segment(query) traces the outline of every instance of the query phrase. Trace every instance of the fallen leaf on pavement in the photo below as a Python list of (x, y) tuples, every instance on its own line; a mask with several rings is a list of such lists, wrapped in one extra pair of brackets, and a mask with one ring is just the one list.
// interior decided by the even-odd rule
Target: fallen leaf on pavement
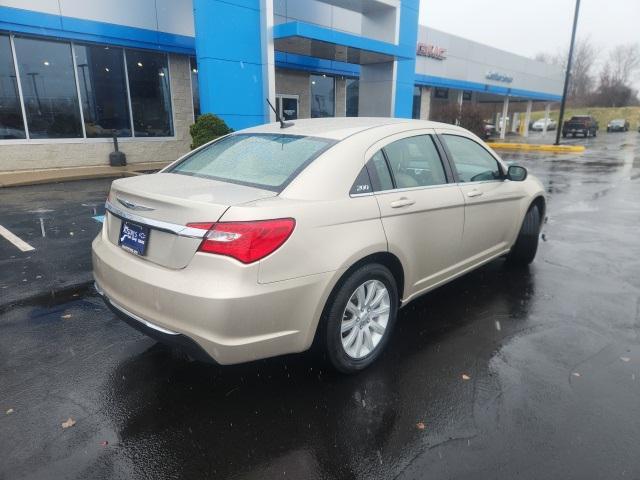
[(101, 444), (103, 446), (108, 446), (108, 444), (109, 442), (105, 440), (106, 441), (102, 441)]
[(14, 409), (13, 408), (9, 408), (6, 412), (7, 415), (9, 415), (13, 413), (14, 413)]
[(64, 319), (68, 319), (72, 317), (72, 315), (70, 314), (64, 314), (66, 315), (62, 315), (61, 318)]
[(65, 429), (69, 428), (75, 425), (76, 423), (77, 422), (70, 417), (60, 425), (63, 427), (61, 428)]
[(630, 362), (631, 359), (628, 357), (622, 356), (624, 357), (620, 357), (620, 361), (621, 360), (624, 362)]
[(466, 374), (462, 374), (462, 379), (466, 381), (471, 379), (471, 377), (470, 376)]
[(416, 427), (420, 430), (424, 430), (426, 427), (424, 423), (422, 422), (418, 422), (416, 425)]

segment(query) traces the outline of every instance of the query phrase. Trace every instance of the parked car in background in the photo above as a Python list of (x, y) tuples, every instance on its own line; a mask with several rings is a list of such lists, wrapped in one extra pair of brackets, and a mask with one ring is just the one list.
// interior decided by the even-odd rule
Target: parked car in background
[(581, 133), (585, 138), (591, 136), (597, 136), (598, 124), (594, 117), (587, 115), (572, 116), (571, 118), (563, 123), (562, 130), (562, 135), (565, 139), (569, 135), (575, 136)]
[(495, 125), (489, 122), (485, 122), (484, 125), (484, 139), (488, 139), (493, 136), (497, 133)]
[(226, 365), (307, 350), (315, 341), (336, 369), (346, 373), (361, 370), (378, 358), (389, 340), (401, 306), (440, 286), (503, 255), (511, 265), (525, 266), (534, 260), (545, 207), (544, 186), (521, 166), (505, 164), (482, 140), (461, 127), (433, 122), (387, 118), (328, 118), (296, 121), (285, 128), (276, 123), (232, 133), (191, 152), (158, 173), (113, 181), (108, 197), (105, 222), (92, 246), (95, 287), (110, 308), (128, 323), (162, 341), (185, 346), (192, 352)]
[(627, 120), (623, 119), (614, 119), (609, 122), (607, 126), (607, 132), (626, 132), (630, 129), (630, 124)]
[(549, 119), (545, 122), (544, 118), (534, 121), (530, 128), (530, 130), (535, 131), (543, 131), (545, 126), (546, 122), (547, 126), (546, 130), (556, 130), (557, 126), (557, 122), (555, 120)]

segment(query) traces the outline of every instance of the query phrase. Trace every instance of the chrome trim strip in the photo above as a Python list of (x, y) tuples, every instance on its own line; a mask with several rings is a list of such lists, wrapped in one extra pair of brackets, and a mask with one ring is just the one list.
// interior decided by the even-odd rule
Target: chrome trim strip
[(353, 198), (368, 196), (373, 196), (374, 194), (374, 192), (367, 192), (367, 193), (349, 194), (350, 197)]
[(439, 188), (448, 188), (456, 186), (460, 186), (455, 183), (442, 183), (444, 184), (427, 185), (423, 186), (409, 187), (399, 188), (372, 192), (375, 195), (391, 193), (398, 193), (415, 191)]
[(201, 239), (206, 235), (207, 231), (202, 229), (192, 228), (187, 226), (175, 224), (158, 220), (150, 219), (134, 214), (128, 213), (113, 205), (110, 201), (105, 202), (105, 209), (118, 218), (127, 220), (162, 231), (178, 235), (183, 237)]

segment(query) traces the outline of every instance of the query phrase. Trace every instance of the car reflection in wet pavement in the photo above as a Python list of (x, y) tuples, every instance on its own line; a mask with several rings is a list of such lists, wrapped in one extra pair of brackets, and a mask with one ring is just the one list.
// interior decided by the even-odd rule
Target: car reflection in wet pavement
[[(0, 477), (5, 478), (525, 478), (638, 478), (640, 471), (637, 443), (640, 436), (640, 177), (640, 141), (632, 131), (625, 136), (597, 136), (583, 155), (502, 154), (538, 175), (549, 190), (549, 211), (538, 256), (529, 270), (508, 270), (500, 260), (429, 294), (404, 308), (386, 354), (374, 366), (358, 375), (345, 377), (325, 368), (322, 358), (312, 353), (277, 358), (244, 365), (220, 367), (184, 361), (115, 318), (89, 290), (54, 303), (35, 302), (5, 310), (0, 317)], [(77, 424), (64, 430), (60, 423), (71, 417)]]

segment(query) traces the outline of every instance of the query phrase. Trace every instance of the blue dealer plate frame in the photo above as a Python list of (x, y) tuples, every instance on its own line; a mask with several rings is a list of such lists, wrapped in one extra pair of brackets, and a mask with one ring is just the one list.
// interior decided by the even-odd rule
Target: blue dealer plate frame
[(145, 226), (123, 220), (122, 223), (118, 243), (123, 249), (137, 256), (145, 256), (150, 235), (150, 228)]

